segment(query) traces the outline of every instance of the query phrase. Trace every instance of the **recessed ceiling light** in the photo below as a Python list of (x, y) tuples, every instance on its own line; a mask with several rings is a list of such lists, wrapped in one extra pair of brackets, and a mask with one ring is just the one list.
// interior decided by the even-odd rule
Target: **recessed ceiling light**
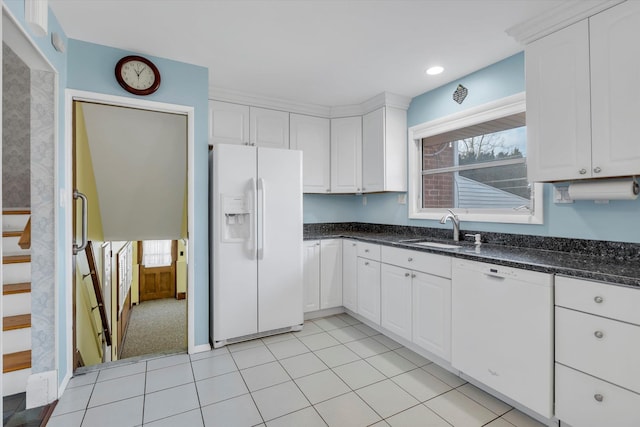
[(435, 75), (439, 74), (443, 72), (444, 68), (440, 66), (435, 66), (431, 67), (426, 70), (426, 74), (431, 75)]

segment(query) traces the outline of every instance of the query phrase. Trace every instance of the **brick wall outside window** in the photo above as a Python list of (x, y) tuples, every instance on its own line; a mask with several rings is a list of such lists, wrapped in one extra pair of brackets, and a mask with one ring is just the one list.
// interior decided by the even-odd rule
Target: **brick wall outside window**
[[(454, 182), (455, 176), (454, 172), (443, 173), (423, 176), (423, 208), (450, 208), (454, 207)], [(443, 148), (440, 144), (433, 146), (423, 144), (423, 170), (454, 166), (454, 156), (455, 152), (454, 147), (447, 146)], [(437, 155), (431, 156), (429, 155), (437, 153)]]

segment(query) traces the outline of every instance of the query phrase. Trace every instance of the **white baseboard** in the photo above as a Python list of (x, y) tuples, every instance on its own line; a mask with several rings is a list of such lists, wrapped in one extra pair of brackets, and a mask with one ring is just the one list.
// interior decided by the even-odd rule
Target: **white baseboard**
[(193, 346), (193, 347), (189, 349), (189, 354), (193, 354), (203, 352), (210, 351), (211, 349), (211, 345), (209, 344), (203, 344), (201, 345)]
[(341, 307), (330, 308), (311, 312), (304, 313), (304, 319), (309, 320), (343, 313), (345, 312), (345, 308), (341, 306)]
[(54, 401), (58, 398), (57, 379), (57, 371), (53, 370), (30, 375), (27, 380), (26, 395), (26, 408), (28, 409), (46, 405)]

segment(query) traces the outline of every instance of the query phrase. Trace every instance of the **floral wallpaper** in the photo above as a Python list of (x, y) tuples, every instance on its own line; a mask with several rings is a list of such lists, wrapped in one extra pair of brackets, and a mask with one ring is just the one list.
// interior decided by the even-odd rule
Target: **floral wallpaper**
[(2, 174), (2, 187), (3, 207), (8, 208), (25, 208), (31, 206), (30, 181), (30, 71), (26, 64), (3, 42), (3, 82), (2, 86), (3, 118)]
[(31, 248), (32, 260), (31, 268), (32, 274), (32, 371), (35, 373), (54, 370), (56, 366), (55, 361), (55, 277), (54, 217), (55, 195), (54, 178), (55, 166), (54, 162), (55, 144), (54, 132), (55, 114), (54, 108), (55, 102), (54, 93), (55, 77), (54, 73), (35, 70), (31, 70), (31, 104), (30, 108), (31, 150), (31, 189), (32, 199), (31, 210), (32, 244)]

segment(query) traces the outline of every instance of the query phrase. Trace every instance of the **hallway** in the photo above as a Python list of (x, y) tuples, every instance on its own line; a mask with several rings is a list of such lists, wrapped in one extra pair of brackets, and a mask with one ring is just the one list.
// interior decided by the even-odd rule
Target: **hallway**
[(178, 300), (171, 298), (166, 298), (142, 302), (132, 307), (127, 334), (124, 340), (123, 349), (119, 359), (161, 353), (173, 353), (187, 350), (187, 306), (186, 299)]
[(72, 379), (57, 406), (48, 427), (152, 426), (157, 427), (194, 426), (356, 426), (509, 427), (538, 427), (543, 426), (527, 416), (345, 314), (305, 322), (303, 331), (253, 340), (194, 355), (178, 354), (130, 363), (120, 362), (115, 367), (90, 369)]

